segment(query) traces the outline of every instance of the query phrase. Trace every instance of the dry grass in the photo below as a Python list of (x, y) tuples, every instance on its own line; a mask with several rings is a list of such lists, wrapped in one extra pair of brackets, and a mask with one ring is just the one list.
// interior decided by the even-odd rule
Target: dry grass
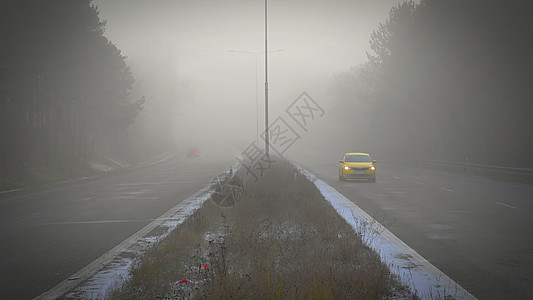
[[(110, 299), (190, 299), (194, 298), (225, 299), (229, 298), (242, 299), (376, 299), (415, 298), (408, 290), (400, 285), (374, 251), (365, 246), (354, 230), (340, 217), (323, 198), (314, 185), (301, 176), (294, 180), (292, 166), (285, 162), (279, 162), (256, 183), (245, 184), (245, 194), (243, 199), (233, 207), (222, 209), (208, 202), (170, 236), (148, 252), (133, 268), (131, 279), (110, 295)], [(182, 279), (188, 279), (189, 283), (176, 283)], [(205, 270), (201, 269), (206, 263), (209, 267)]]

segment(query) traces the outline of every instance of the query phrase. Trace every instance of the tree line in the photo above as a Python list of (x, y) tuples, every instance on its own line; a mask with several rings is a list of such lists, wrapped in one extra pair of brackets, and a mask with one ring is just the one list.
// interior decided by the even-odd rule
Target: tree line
[(132, 99), (130, 92), (134, 83), (134, 78), (120, 50), (104, 36), (105, 23), (99, 17), (98, 9), (88, 0), (3, 0), (0, 5), (0, 178), (17, 181), (22, 178), (29, 169), (46, 166), (62, 172), (74, 172), (83, 167), (94, 152), (97, 142), (112, 137), (132, 123), (142, 106), (144, 99)]
[(391, 9), (389, 17), (371, 34), (368, 62), (336, 76), (335, 84), (342, 108), (337, 110), (337, 114), (361, 114), (352, 119), (360, 130), (356, 134), (369, 142), (373, 148), (399, 157), (471, 162), (497, 165), (533, 167), (533, 83), (533, 57), (530, 52), (533, 45), (533, 1), (461, 0), (423, 0), (418, 3), (405, 2)]

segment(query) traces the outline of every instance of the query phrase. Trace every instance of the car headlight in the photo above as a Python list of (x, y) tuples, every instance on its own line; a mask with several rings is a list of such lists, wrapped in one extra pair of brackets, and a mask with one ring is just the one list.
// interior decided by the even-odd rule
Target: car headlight
[(376, 169), (373, 165), (372, 167), (371, 165), (370, 170), (374, 171)]
[(344, 167), (345, 170), (349, 170), (350, 168), (347, 166)]

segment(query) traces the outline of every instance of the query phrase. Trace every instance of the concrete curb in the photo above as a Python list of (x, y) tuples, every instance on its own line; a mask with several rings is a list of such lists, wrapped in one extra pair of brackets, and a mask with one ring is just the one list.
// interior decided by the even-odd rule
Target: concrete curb
[(341, 216), (361, 235), (363, 242), (376, 251), (394, 274), (398, 275), (402, 282), (413, 289), (421, 299), (476, 299), (475, 297), (437, 268), (411, 248), (355, 204), (326, 183), (307, 170), (295, 164), (296, 168), (309, 180), (314, 183), (324, 197)]

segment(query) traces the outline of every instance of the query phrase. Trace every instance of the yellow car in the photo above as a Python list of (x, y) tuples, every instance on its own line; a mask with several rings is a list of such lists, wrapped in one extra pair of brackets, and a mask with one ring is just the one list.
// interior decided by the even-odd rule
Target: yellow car
[(343, 181), (347, 179), (366, 179), (375, 183), (376, 179), (376, 169), (375, 165), (376, 161), (371, 159), (369, 153), (345, 153), (343, 160), (339, 160), (339, 180)]

